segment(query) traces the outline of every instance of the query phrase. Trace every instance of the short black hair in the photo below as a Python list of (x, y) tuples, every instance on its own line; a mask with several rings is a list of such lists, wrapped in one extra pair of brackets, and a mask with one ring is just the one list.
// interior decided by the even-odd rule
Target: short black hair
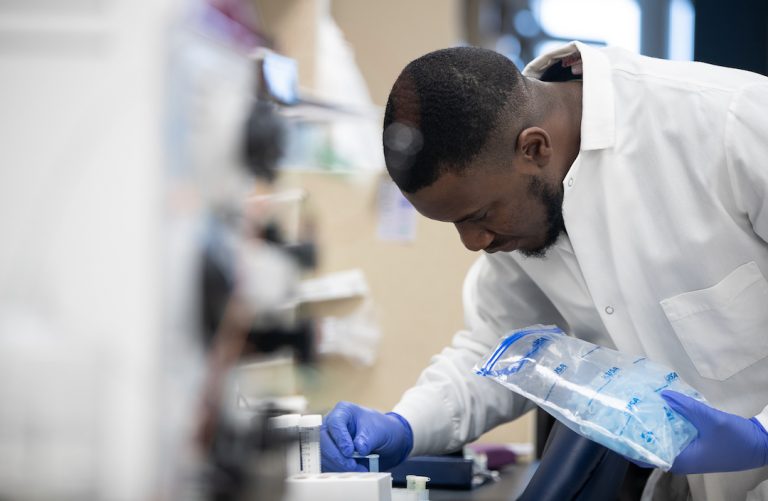
[(525, 106), (526, 81), (513, 62), (506, 57), (491, 50), (474, 47), (456, 47), (431, 52), (409, 63), (403, 70), (393, 86), (386, 105), (383, 128), (383, 141), (385, 161), (391, 177), (403, 192), (413, 193), (434, 183), (444, 171), (463, 172), (468, 164), (481, 150), (495, 128), (504, 109), (511, 105), (517, 113)]

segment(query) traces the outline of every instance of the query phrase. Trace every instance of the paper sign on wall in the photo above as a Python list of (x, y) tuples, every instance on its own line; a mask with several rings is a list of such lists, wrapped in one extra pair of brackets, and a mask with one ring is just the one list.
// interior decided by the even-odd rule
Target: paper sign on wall
[(410, 203), (402, 194), (395, 184), (389, 178), (380, 182), (378, 193), (378, 214), (377, 235), (380, 240), (389, 241), (410, 242), (416, 239), (416, 211)]

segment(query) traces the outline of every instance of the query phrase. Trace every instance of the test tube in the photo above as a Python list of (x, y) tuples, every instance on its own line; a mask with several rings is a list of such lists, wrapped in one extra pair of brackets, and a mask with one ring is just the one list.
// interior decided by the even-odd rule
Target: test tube
[(368, 468), (369, 472), (373, 473), (375, 472), (379, 472), (379, 454), (370, 454), (366, 456), (361, 455), (358, 453), (353, 453), (352, 457), (358, 459), (356, 458), (368, 459)]
[(322, 415), (305, 415), (300, 418), (299, 423), (301, 462), (301, 469), (302, 473), (306, 473), (317, 474), (321, 473), (320, 431), (322, 423)]
[(425, 476), (410, 475), (406, 475), (406, 485), (408, 490), (417, 492), (417, 498), (421, 501), (428, 501), (429, 497), (429, 490), (425, 487), (430, 478)]
[(286, 414), (270, 418), (270, 426), (284, 441), (283, 445), (285, 453), (286, 473), (289, 476), (301, 472), (301, 456), (299, 436), (299, 428), (300, 414)]

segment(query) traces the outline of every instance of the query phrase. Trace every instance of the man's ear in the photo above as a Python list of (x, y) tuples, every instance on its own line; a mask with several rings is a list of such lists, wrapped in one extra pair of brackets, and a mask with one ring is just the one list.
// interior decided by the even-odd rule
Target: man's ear
[(529, 162), (539, 167), (545, 167), (549, 162), (552, 155), (552, 151), (551, 138), (547, 131), (539, 127), (533, 127), (525, 128), (518, 136), (517, 145), (517, 150), (520, 155)]

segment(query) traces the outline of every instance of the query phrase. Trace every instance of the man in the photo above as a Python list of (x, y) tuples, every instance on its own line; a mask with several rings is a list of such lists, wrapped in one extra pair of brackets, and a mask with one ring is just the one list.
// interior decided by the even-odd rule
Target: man
[(499, 385), (473, 374), (470, 368), (510, 330), (537, 323), (556, 324), (576, 337), (651, 359), (671, 367), (706, 397), (711, 407), (670, 391), (663, 395), (671, 407), (689, 419), (700, 434), (677, 458), (671, 472), (687, 475), (693, 499), (768, 499), (768, 282), (768, 104), (768, 79), (759, 75), (697, 63), (656, 60), (611, 48), (594, 48), (576, 42), (534, 60), (521, 75), (510, 61), (495, 53), (473, 47), (434, 51), (407, 65), (390, 92), (384, 123), (384, 147), (388, 172), (415, 208), (428, 218), (453, 223), (467, 249), (484, 252), (469, 272), (463, 289), (467, 330), (458, 333), (449, 347), (436, 357), (391, 413), (385, 414), (342, 402), (327, 416), (322, 446), (327, 469), (357, 469), (350, 454), (379, 452), (384, 468), (412, 455), (452, 451), (498, 424), (516, 418), (530, 408), (530, 403)]

